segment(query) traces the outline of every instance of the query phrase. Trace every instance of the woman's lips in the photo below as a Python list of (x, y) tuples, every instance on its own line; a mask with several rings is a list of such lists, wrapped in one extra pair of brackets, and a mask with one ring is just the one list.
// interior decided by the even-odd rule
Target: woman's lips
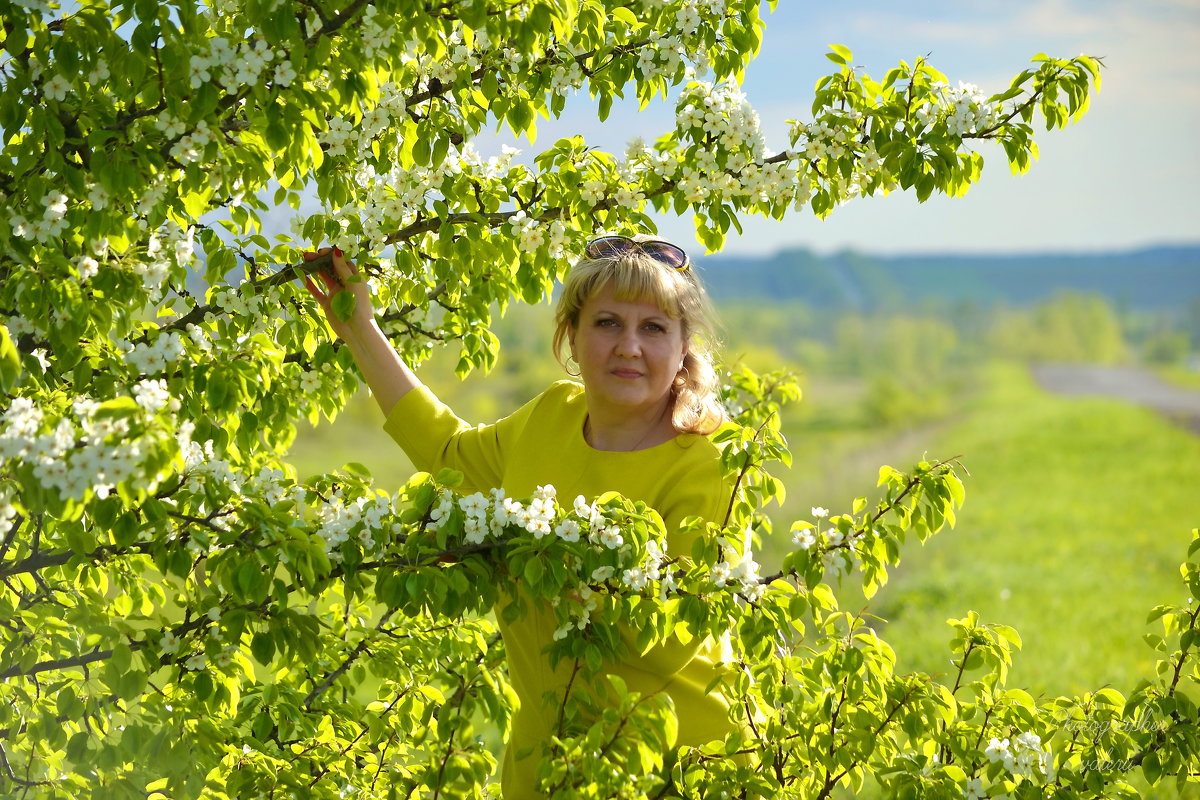
[(634, 379), (642, 377), (642, 373), (636, 370), (626, 369), (616, 369), (611, 372), (617, 377), (627, 379)]

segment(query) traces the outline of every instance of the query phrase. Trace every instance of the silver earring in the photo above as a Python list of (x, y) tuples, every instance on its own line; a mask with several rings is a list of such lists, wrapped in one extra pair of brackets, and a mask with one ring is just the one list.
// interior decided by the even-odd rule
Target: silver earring
[[(568, 375), (575, 377), (580, 377), (581, 373), (578, 363), (575, 359), (574, 354), (572, 354), (567, 357), (564, 368)], [(574, 362), (574, 371), (572, 371), (572, 362)]]

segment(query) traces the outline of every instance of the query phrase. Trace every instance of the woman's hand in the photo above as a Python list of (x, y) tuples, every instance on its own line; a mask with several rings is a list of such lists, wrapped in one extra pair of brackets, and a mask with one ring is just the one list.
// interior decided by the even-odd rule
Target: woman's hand
[[(330, 326), (338, 337), (349, 343), (365, 334), (374, 323), (374, 310), (369, 290), (365, 280), (358, 278), (358, 269), (342, 255), (339, 249), (322, 248), (315, 252), (305, 252), (301, 255), (305, 261), (311, 261), (328, 253), (332, 253), (331, 262), (334, 270), (323, 269), (314, 274), (319, 275), (325, 289), (319, 288), (310, 276), (305, 276), (305, 286), (321, 307)], [(349, 292), (354, 299), (354, 311), (346, 321), (340, 319), (334, 309), (334, 300), (341, 292)]]
[[(330, 252), (333, 272), (324, 269), (317, 272), (325, 289), (320, 288), (309, 276), (305, 276), (305, 286), (321, 307), (330, 326), (338, 337), (347, 344), (364, 378), (385, 416), (394, 408), (396, 402), (413, 388), (420, 386), (420, 382), (400, 357), (374, 320), (374, 311), (367, 283), (359, 277), (358, 270), (336, 249), (323, 248), (317, 251), (303, 253), (304, 261), (312, 261)], [(341, 320), (334, 311), (335, 299), (344, 292), (354, 298), (354, 309), (346, 321)]]

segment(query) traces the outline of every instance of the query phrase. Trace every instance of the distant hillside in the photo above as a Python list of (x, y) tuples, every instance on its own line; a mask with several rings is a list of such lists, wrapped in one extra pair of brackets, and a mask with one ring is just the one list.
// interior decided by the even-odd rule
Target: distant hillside
[(800, 248), (761, 258), (713, 256), (701, 259), (698, 267), (715, 299), (798, 299), (817, 307), (869, 309), (970, 303), (988, 307), (995, 304), (1026, 305), (1066, 290), (1098, 293), (1129, 308), (1182, 308), (1200, 296), (1200, 246), (1155, 247), (1131, 252), (1084, 254), (873, 256), (850, 251), (822, 256)]

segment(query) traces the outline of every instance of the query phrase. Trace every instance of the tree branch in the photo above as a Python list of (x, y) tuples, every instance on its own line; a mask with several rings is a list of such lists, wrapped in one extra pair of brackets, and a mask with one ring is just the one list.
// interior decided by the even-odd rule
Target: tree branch
[[(339, 666), (328, 675), (319, 685), (315, 686), (305, 698), (302, 704), (305, 709), (310, 709), (316, 698), (327, 689), (366, 651), (372, 640), (372, 636), (367, 634), (345, 658)], [(397, 609), (393, 608), (385, 611), (373, 632), (379, 633)]]

